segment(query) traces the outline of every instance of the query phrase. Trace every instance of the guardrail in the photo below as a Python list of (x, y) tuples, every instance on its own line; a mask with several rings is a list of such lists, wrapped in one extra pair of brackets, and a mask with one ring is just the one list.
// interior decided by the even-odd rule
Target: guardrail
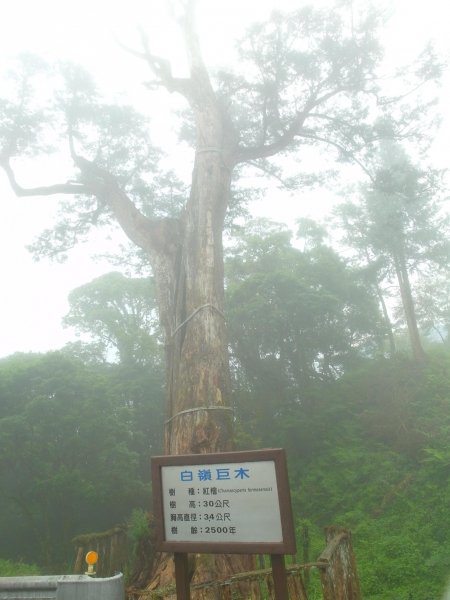
[(13, 577), (0, 578), (0, 600), (7, 600), (104, 600), (124, 600), (123, 575), (119, 573), (113, 577), (104, 579), (94, 579), (86, 575), (33, 576)]

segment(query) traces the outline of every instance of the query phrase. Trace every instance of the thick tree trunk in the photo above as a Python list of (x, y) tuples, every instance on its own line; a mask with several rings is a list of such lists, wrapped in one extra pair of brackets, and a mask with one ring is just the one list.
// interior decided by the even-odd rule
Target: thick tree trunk
[[(230, 170), (224, 165), (221, 152), (199, 148), (194, 169), (191, 193), (186, 210), (182, 242), (174, 255), (172, 264), (160, 270), (153, 265), (161, 305), (161, 323), (165, 331), (166, 345), (167, 397), (165, 442), (165, 454), (207, 453), (233, 450), (233, 424), (230, 377), (225, 322), (223, 311), (223, 259), (222, 232), (230, 180)], [(241, 571), (251, 570), (255, 565), (252, 557), (237, 555), (191, 556), (192, 583), (211, 580)], [(173, 557), (168, 555), (156, 564), (156, 571), (147, 589), (161, 588), (173, 583), (174, 573)], [(169, 305), (160, 299), (170, 299)], [(213, 140), (219, 149), (220, 141)], [(200, 599), (204, 591), (196, 594)], [(247, 595), (249, 590), (242, 590)]]
[[(225, 319), (223, 313), (223, 250), (222, 235), (232, 171), (237, 153), (238, 142), (233, 130), (215, 95), (201, 57), (193, 25), (193, 2), (187, 8), (185, 27), (186, 44), (191, 71), (191, 78), (186, 96), (194, 114), (197, 132), (196, 154), (190, 195), (185, 211), (176, 225), (167, 223), (172, 230), (171, 234), (162, 239), (171, 240), (161, 248), (155, 248), (154, 240), (147, 250), (155, 277), (159, 303), (161, 325), (165, 335), (167, 394), (165, 433), (165, 454), (208, 453), (233, 450), (233, 417)], [(208, 580), (255, 568), (253, 557), (237, 555), (190, 556), (193, 583)], [(147, 589), (153, 589), (173, 583), (174, 572), (173, 556), (167, 555), (158, 563), (153, 577)], [(243, 595), (248, 596), (249, 590), (245, 589)]]
[(201, 149), (196, 158), (190, 198), (186, 210), (183, 245), (180, 250), (180, 264), (175, 266), (174, 329), (166, 332), (167, 395), (166, 415), (165, 452), (169, 454), (204, 453), (232, 450), (231, 380), (229, 372), (225, 322), (223, 314), (223, 261), (222, 232), (230, 180), (230, 171), (223, 167), (221, 152)]
[[(153, 268), (159, 297), (161, 324), (165, 333), (167, 386), (167, 400), (165, 432), (165, 454), (208, 453), (233, 450), (233, 422), (230, 378), (225, 321), (223, 313), (223, 256), (222, 233), (232, 170), (224, 163), (225, 151), (221, 119), (214, 125), (210, 126), (212, 135), (208, 137), (200, 136), (197, 151), (191, 191), (180, 233), (179, 245), (169, 260), (161, 261), (161, 255), (149, 254)], [(255, 567), (253, 557), (237, 555), (191, 556), (192, 583), (211, 580)], [(173, 556), (167, 555), (158, 562), (154, 575), (147, 589), (156, 589), (173, 583), (174, 573)], [(196, 594), (201, 599), (203, 591)], [(249, 589), (242, 592), (248, 596)]]
[(396, 272), (401, 294), (402, 303), (405, 314), (410, 340), (414, 358), (418, 361), (424, 361), (426, 356), (421, 343), (417, 324), (412, 294), (406, 264), (403, 256), (401, 252), (394, 253), (394, 261)]

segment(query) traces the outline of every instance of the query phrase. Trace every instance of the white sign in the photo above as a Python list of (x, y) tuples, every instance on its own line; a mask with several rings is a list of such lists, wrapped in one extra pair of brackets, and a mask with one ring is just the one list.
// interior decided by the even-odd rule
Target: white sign
[(258, 542), (278, 543), (283, 542), (280, 510), (274, 461), (257, 461), (259, 462), (228, 463), (185, 466), (161, 466), (161, 473), (165, 539), (169, 541), (192, 542)]

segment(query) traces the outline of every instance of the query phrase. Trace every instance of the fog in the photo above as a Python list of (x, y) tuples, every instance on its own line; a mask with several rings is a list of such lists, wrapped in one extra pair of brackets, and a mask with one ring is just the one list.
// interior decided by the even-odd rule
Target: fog
[[(152, 136), (168, 153), (165, 165), (173, 167), (181, 178), (188, 180), (194, 156), (187, 146), (177, 146), (172, 111), (184, 105), (181, 99), (164, 91), (150, 92), (141, 83), (152, 78), (146, 64), (123, 51), (115, 40), (139, 49), (138, 26), (143, 26), (148, 33), (154, 53), (170, 59), (175, 75), (184, 76), (187, 68), (181, 37), (162, 0), (118, 2), (84, 0), (72, 4), (49, 0), (44, 1), (20, 0), (14, 3), (2, 2), (0, 28), (0, 71), (7, 69), (13, 57), (24, 50), (36, 53), (50, 62), (57, 60), (71, 60), (84, 66), (91, 71), (106, 97), (133, 104), (138, 110), (152, 116)], [(15, 198), (4, 175), (0, 173), (1, 202), (0, 207), (0, 237), (2, 296), (0, 316), (0, 355), (7, 355), (16, 351), (44, 351), (61, 346), (73, 337), (73, 331), (61, 329), (60, 319), (67, 311), (67, 295), (70, 290), (113, 268), (106, 262), (92, 259), (93, 255), (115, 247), (125, 239), (120, 231), (108, 244), (99, 230), (89, 244), (72, 249), (67, 263), (34, 262), (25, 248), (39, 232), (53, 223), (58, 202), (58, 197)], [(385, 4), (390, 16), (383, 34), (386, 51), (386, 74), (417, 55), (429, 39), (435, 39), (438, 50), (446, 56), (449, 51), (448, 25), (449, 7), (439, 0), (424, 2), (399, 1)], [(235, 62), (234, 42), (254, 20), (268, 17), (273, 9), (292, 10), (303, 4), (293, 0), (274, 1), (268, 0), (203, 0), (199, 5), (199, 30), (206, 64), (212, 68)], [(294, 197), (278, 189), (276, 183), (269, 181), (267, 197), (252, 206), (252, 213), (293, 224), (296, 218), (308, 215), (321, 219), (338, 199), (333, 191), (323, 190), (319, 193), (299, 192)], [(18, 162), (17, 172), (21, 185), (51, 184), (64, 180), (64, 172), (70, 162), (67, 154), (53, 157), (52, 161)], [(430, 153), (433, 163), (440, 168), (446, 167), (450, 129), (448, 116), (449, 86), (447, 75), (440, 93), (440, 111), (443, 117), (443, 124)], [(356, 173), (349, 169), (348, 176), (353, 177)], [(315, 1), (314, 6), (327, 4)]]

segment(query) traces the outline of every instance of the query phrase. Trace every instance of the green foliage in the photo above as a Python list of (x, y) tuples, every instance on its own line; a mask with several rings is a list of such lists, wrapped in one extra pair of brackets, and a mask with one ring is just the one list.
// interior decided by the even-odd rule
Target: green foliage
[(142, 365), (161, 364), (162, 360), (157, 341), (158, 324), (157, 319), (155, 286), (152, 278), (128, 278), (118, 272), (110, 272), (95, 279), (91, 282), (78, 287), (68, 295), (70, 310), (63, 320), (64, 327), (73, 326), (78, 334), (83, 333), (90, 334), (102, 352), (105, 361), (107, 351), (113, 349), (117, 351), (120, 362), (125, 365)]
[(143, 545), (149, 536), (149, 520), (148, 515), (149, 513), (142, 509), (134, 509), (131, 514), (126, 520), (126, 523), (128, 527), (128, 532), (132, 542), (132, 561), (133, 569), (136, 562), (137, 556), (137, 551), (139, 544)]
[[(162, 347), (159, 341), (159, 328), (157, 320), (156, 293), (153, 278), (129, 278), (117, 272), (111, 272), (73, 290), (69, 295), (70, 311), (63, 320), (63, 324), (73, 326), (78, 333), (90, 335), (94, 342), (78, 342), (67, 345), (63, 350), (66, 355), (79, 358), (87, 364), (103, 366), (102, 372), (106, 375), (121, 406), (127, 408), (128, 424), (132, 436), (129, 445), (139, 458), (139, 474), (143, 480), (148, 480), (148, 467), (151, 455), (159, 452), (162, 447), (165, 372)], [(108, 363), (112, 358), (119, 362)]]
[[(144, 430), (151, 426), (147, 422), (141, 427), (135, 427), (136, 419), (142, 418), (141, 409), (132, 404), (133, 392), (124, 398), (124, 379), (115, 388), (111, 376), (55, 351), (44, 356), (10, 358), (0, 363), (0, 495), (7, 499), (10, 508), (18, 513), (28, 522), (29, 532), (39, 544), (42, 557), (49, 561), (51, 553), (61, 553), (77, 528), (84, 527), (102, 513), (115, 520), (114, 513), (149, 501), (148, 476), (141, 478), (140, 457), (135, 450), (145, 446)], [(143, 452), (143, 460), (149, 456)]]
[[(273, 147), (273, 152), (263, 153), (263, 157), (248, 163), (266, 174), (281, 179), (286, 161), (268, 161), (281, 149), (276, 146), (287, 135), (290, 139), (290, 148), (300, 152), (326, 141), (338, 162), (356, 162), (364, 167), (379, 139), (413, 139), (421, 143), (425, 142), (423, 125), (426, 120), (431, 131), (437, 123), (429, 111), (434, 99), (425, 94), (412, 109), (404, 100), (406, 90), (413, 90), (419, 79), (429, 82), (441, 78), (443, 67), (430, 44), (413, 63), (398, 70), (389, 83), (401, 92), (396, 96), (386, 93), (381, 68), (383, 49), (379, 40), (379, 33), (385, 19), (383, 12), (369, 5), (356, 12), (354, 20), (337, 4), (322, 10), (307, 5), (287, 14), (276, 9), (267, 21), (254, 23), (237, 45), (239, 66), (233, 70), (223, 69), (215, 74), (219, 97), (228, 100), (230, 116), (246, 146)], [(281, 180), (290, 188), (324, 182), (324, 173), (306, 173), (301, 168), (296, 175)], [(377, 118), (373, 120), (373, 97), (377, 105)]]
[(27, 564), (21, 561), (15, 562), (10, 560), (6, 560), (0, 559), (0, 577), (7, 577), (30, 576), (41, 575), (39, 568), (34, 564)]
[[(149, 129), (149, 119), (139, 113), (131, 106), (108, 103), (102, 98), (91, 75), (82, 68), (71, 63), (60, 63), (50, 66), (33, 55), (21, 55), (15, 62), (14, 66), (5, 78), (4, 88), (9, 98), (0, 98), (0, 162), (19, 156), (28, 157), (61, 151), (61, 140), (66, 142), (65, 152), (83, 154), (77, 166), (84, 165), (88, 170), (87, 178), (91, 184), (99, 182), (99, 174), (117, 183), (147, 217), (157, 218), (177, 215), (188, 197), (187, 187), (171, 172), (158, 167), (164, 153), (151, 143)], [(38, 259), (44, 256), (63, 261), (67, 258), (66, 252), (76, 244), (87, 240), (94, 227), (111, 228), (114, 217), (104, 201), (91, 195), (78, 195), (73, 199), (61, 202), (58, 220), (54, 228), (45, 230), (28, 248)], [(77, 169), (71, 179), (73, 183), (82, 182)], [(42, 86), (49, 93), (50, 99), (42, 92)]]
[[(291, 491), (297, 528), (298, 561), (315, 560), (324, 548), (321, 528), (331, 524), (351, 528), (364, 598), (375, 600), (437, 600), (442, 597), (450, 575), (450, 484), (450, 455), (448, 437), (450, 422), (450, 355), (446, 350), (430, 345), (428, 361), (421, 364), (400, 355), (392, 361), (379, 357), (346, 368), (345, 373), (335, 381), (320, 379), (313, 380), (299, 402), (288, 402), (296, 386), (293, 378), (278, 379), (272, 389), (273, 401), (267, 402), (274, 377), (267, 360), (262, 371), (252, 371), (254, 363), (235, 361), (235, 382), (240, 447), (285, 447), (288, 455)], [(272, 225), (270, 235), (248, 238), (248, 250), (242, 244), (232, 250), (236, 257), (235, 282), (230, 284), (230, 293), (248, 279), (260, 277), (285, 260), (289, 238), (288, 233)], [(269, 349), (277, 347), (279, 325), (271, 325), (277, 305), (267, 291), (260, 298), (250, 293), (239, 309), (248, 312), (244, 328), (249, 326), (258, 302), (271, 298), (270, 309), (258, 313), (258, 319), (252, 328), (252, 335), (257, 340), (268, 327), (265, 352), (256, 346), (258, 360), (268, 355)], [(307, 586), (310, 598), (321, 598), (320, 581), (312, 574)], [(291, 283), (289, 294), (296, 293)]]
[(386, 269), (386, 277), (394, 270), (394, 257), (402, 253), (407, 261), (409, 273), (414, 273), (421, 265), (430, 268), (435, 264), (439, 265), (448, 260), (449, 247), (446, 236), (449, 225), (448, 218), (442, 214), (443, 173), (433, 169), (414, 164), (401, 146), (384, 142), (375, 161), (376, 172), (374, 180), (369, 184), (360, 186), (357, 202), (345, 202), (337, 207), (336, 213), (339, 218), (339, 225), (343, 227), (346, 234), (344, 241), (360, 252), (360, 260), (365, 261), (365, 250)]
[[(334, 524), (352, 528), (357, 561), (364, 598), (377, 600), (418, 598), (441, 598), (449, 575), (450, 516), (448, 510), (450, 499), (448, 447), (448, 424), (450, 416), (450, 354), (434, 352), (426, 365), (420, 370), (413, 361), (404, 359), (374, 362), (358, 372), (346, 375), (322, 393), (321, 403), (295, 423), (287, 424), (278, 432), (280, 445), (286, 443), (289, 458), (294, 512), (318, 527)], [(308, 454), (301, 452), (307, 435)], [(293, 428), (296, 433), (295, 437), (289, 433)]]
[[(391, 361), (371, 355), (366, 345), (366, 360), (344, 362), (344, 375), (336, 379), (312, 376), (307, 386), (298, 385), (283, 347), (298, 330), (302, 332), (301, 343), (320, 344), (324, 318), (316, 326), (314, 318), (316, 307), (323, 316), (332, 296), (334, 302), (355, 302), (358, 278), (354, 280), (354, 297), (340, 293), (340, 284), (350, 291), (351, 271), (323, 244), (324, 232), (308, 223), (301, 224), (306, 243), (302, 253), (291, 246), (289, 232), (274, 224), (258, 222), (250, 224), (250, 233), (241, 237), (227, 259), (231, 344), (233, 350), (237, 412), (239, 420), (238, 437), (241, 448), (285, 446), (288, 453), (294, 510), (298, 525), (299, 557), (305, 561), (308, 535), (310, 560), (315, 560), (323, 549), (321, 527), (331, 524), (352, 527), (363, 589), (363, 597), (384, 600), (395, 598), (438, 598), (442, 594), (448, 573), (450, 522), (446, 508), (450, 499), (450, 489), (447, 482), (450, 465), (448, 438), (448, 420), (450, 416), (450, 356), (435, 351), (423, 367), (401, 356)], [(308, 588), (312, 597), (321, 595), (318, 582), (313, 576)], [(341, 328), (353, 317), (347, 307), (345, 317), (336, 317)], [(330, 348), (340, 338), (330, 333)], [(315, 358), (313, 367), (319, 370), (320, 358)], [(302, 309), (304, 322), (312, 330), (302, 329)], [(304, 301), (309, 295), (316, 299), (309, 304)]]
[[(376, 306), (358, 279), (358, 273), (349, 269), (346, 263), (329, 247), (321, 243), (326, 231), (316, 225), (315, 236), (320, 230), (320, 237), (316, 239), (306, 231), (302, 236), (311, 247), (303, 252), (291, 246), (291, 233), (276, 224), (257, 221), (241, 232), (237, 243), (229, 252), (227, 263), (227, 306), (232, 318), (230, 338), (234, 349), (242, 362), (244, 352), (256, 354), (261, 360), (278, 355), (290, 364), (290, 376), (300, 384), (312, 378), (333, 378), (359, 356), (370, 355), (376, 350), (378, 315)], [(239, 346), (245, 347), (240, 353)]]
[(126, 519), (126, 523), (128, 526), (128, 532), (135, 545), (141, 541), (144, 540), (148, 537), (148, 521), (147, 512), (142, 509), (134, 509), (132, 512), (130, 517)]
[(291, 233), (278, 224), (257, 220), (240, 233), (236, 245), (229, 250), (226, 265), (227, 288), (225, 305), (229, 319), (228, 331), (236, 382), (236, 408), (239, 419), (247, 423), (246, 429), (255, 439), (262, 438), (269, 447), (272, 428), (270, 419), (290, 419), (294, 422), (304, 417), (299, 412), (300, 403), (313, 402), (315, 391), (314, 382), (335, 380), (346, 369), (377, 353), (379, 316), (375, 303), (359, 280), (358, 272), (352, 270), (332, 249), (321, 242), (324, 232), (319, 239), (309, 240), (310, 250), (299, 251), (291, 243)]

